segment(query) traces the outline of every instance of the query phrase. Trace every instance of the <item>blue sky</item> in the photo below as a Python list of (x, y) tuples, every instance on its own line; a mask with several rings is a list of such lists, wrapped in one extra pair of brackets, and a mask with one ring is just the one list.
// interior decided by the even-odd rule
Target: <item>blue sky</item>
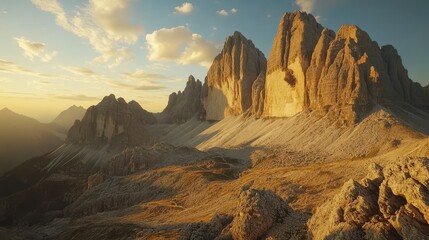
[(189, 74), (203, 80), (212, 59), (219, 52), (226, 37), (238, 29), (268, 56), (280, 17), (287, 11), (306, 10), (316, 16), (322, 25), (336, 31), (342, 24), (354, 24), (368, 32), (372, 39), (381, 45), (392, 44), (397, 48), (412, 79), (424, 85), (429, 84), (427, 70), (429, 66), (429, 30), (428, 23), (429, 1), (425, 0), (359, 0), (214, 0), (177, 1), (143, 0), (78, 0), (74, 1), (58, 0), (3, 0), (0, 9), (0, 108), (8, 107), (17, 112), (48, 122), (62, 110), (73, 104), (87, 107), (98, 102), (103, 96), (111, 93), (129, 100), (136, 99), (146, 110), (161, 111), (167, 102), (168, 95), (174, 91), (182, 90)]

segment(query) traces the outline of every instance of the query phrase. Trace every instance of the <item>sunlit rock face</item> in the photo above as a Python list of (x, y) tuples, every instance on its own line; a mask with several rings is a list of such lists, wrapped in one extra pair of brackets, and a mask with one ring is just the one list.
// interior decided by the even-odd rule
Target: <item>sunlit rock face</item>
[(252, 105), (252, 86), (254, 82), (260, 74), (265, 72), (266, 66), (266, 60), (262, 52), (257, 49), (251, 41), (246, 39), (241, 33), (237, 32), (227, 38), (222, 51), (215, 59), (208, 72), (205, 85), (203, 88), (203, 102), (207, 120), (220, 120), (229, 115), (238, 115), (247, 111)]
[(101, 102), (95, 106), (90, 107), (81, 121), (77, 120), (69, 130), (67, 139), (67, 143), (88, 144), (104, 145), (106, 144), (124, 146), (129, 146), (143, 144), (148, 144), (153, 141), (149, 134), (146, 132), (145, 125), (157, 122), (153, 115), (145, 110), (135, 101), (126, 102), (123, 98), (116, 99), (113, 94), (104, 98)]
[(429, 212), (428, 189), (429, 183), (427, 179), (429, 172), (429, 159), (414, 157), (399, 163), (393, 163), (383, 168), (373, 162), (369, 167), (367, 176), (359, 182), (351, 179), (345, 183), (337, 194), (318, 207), (308, 222), (309, 234), (312, 239), (428, 239), (429, 233)]
[(264, 114), (267, 116), (282, 117), (291, 116), (305, 109), (305, 74), (310, 62), (312, 54), (323, 29), (317, 22), (313, 16), (298, 11), (293, 13), (286, 13), (282, 18), (279, 25), (277, 34), (274, 40), (272, 48), (268, 59), (265, 89), (265, 99)]
[(292, 13), (286, 13), (282, 18), (268, 59), (265, 85), (264, 116), (273, 117), (289, 117), (306, 110), (318, 110), (322, 112), (332, 111), (338, 114), (339, 119), (349, 123), (358, 122), (371, 109), (377, 105), (387, 106), (409, 104), (426, 109), (429, 105), (429, 93), (427, 87), (423, 88), (417, 83), (413, 83), (409, 78), (400, 57), (392, 46), (384, 46), (380, 48), (377, 42), (371, 40), (368, 34), (356, 26), (346, 25), (342, 26), (336, 34), (332, 31), (321, 26), (311, 14), (296, 11)]

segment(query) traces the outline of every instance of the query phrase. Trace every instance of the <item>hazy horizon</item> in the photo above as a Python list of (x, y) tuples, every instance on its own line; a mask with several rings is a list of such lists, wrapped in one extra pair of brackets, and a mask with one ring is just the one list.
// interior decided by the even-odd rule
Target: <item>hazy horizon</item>
[(106, 95), (112, 93), (129, 101), (135, 100), (148, 111), (159, 112), (166, 106), (169, 94), (183, 89), (190, 74), (203, 81), (213, 58), (219, 53), (226, 37), (237, 30), (253, 41), (258, 48), (268, 57), (280, 17), (286, 12), (300, 10), (312, 13), (322, 25), (337, 31), (342, 24), (353, 24), (368, 32), (372, 39), (381, 45), (392, 44), (398, 51), (412, 79), (424, 86), (429, 85), (429, 79), (425, 72), (429, 66), (427, 42), (429, 42), (425, 13), (429, 11), (429, 2), (418, 0), (410, 2), (395, 1), (359, 2), (332, 0), (324, 1), (302, 0), (267, 3), (263, 2), (222, 1), (204, 2), (191, 1), (185, 2), (133, 1), (119, 0), (108, 6), (97, 0), (68, 2), (57, 0), (47, 2), (39, 0), (19, 1), (6, 0), (0, 10), (0, 19), (3, 23), (0, 36), (3, 43), (0, 47), (0, 109), (7, 107), (13, 111), (36, 119), (42, 122), (49, 122), (62, 111), (73, 105), (88, 107), (97, 103)]

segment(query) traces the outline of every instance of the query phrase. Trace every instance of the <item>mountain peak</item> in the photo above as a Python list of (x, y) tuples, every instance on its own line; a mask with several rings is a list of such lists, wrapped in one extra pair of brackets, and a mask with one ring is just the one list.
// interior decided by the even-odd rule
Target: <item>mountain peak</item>
[(236, 31), (233, 35), (228, 37), (220, 54), (215, 59), (208, 72), (202, 93), (206, 118), (208, 120), (219, 120), (228, 115), (238, 115), (247, 111), (252, 105), (252, 84), (262, 72), (265, 74), (266, 64), (266, 59), (264, 55), (260, 50), (256, 48), (252, 41), (243, 36), (240, 32)]
[(162, 113), (165, 117), (167, 122), (174, 123), (179, 123), (184, 122), (197, 115), (199, 115), (202, 108), (201, 104), (201, 100), (202, 84), (200, 80), (196, 80), (191, 74), (188, 78), (185, 89), (183, 91), (173, 92), (169, 97), (168, 103), (166, 107)]
[(99, 103), (103, 103), (116, 102), (116, 98), (114, 94), (110, 94), (110, 95), (103, 97), (102, 101)]
[(292, 116), (305, 110), (333, 111), (338, 113), (338, 117), (348, 123), (353, 123), (360, 120), (374, 105), (405, 102), (417, 106), (428, 106), (429, 98), (426, 90), (411, 81), (396, 50), (391, 45), (380, 48), (376, 42), (372, 41), (368, 34), (355, 25), (343, 25), (336, 34), (332, 31), (322, 27), (311, 14), (296, 11), (284, 15), (280, 21), (278, 32), (274, 40), (268, 61), (265, 86), (264, 115), (278, 117)]
[(4, 108), (0, 110), (0, 112), (11, 113), (15, 113), (9, 109), (10, 108), (5, 107)]
[(108, 96), (104, 97), (102, 101), (98, 104), (89, 108), (80, 122), (77, 120), (68, 132), (67, 141), (71, 143), (103, 145), (107, 144), (117, 146), (125, 146), (144, 145), (153, 142), (152, 138), (145, 129), (145, 125), (156, 122), (154, 116), (145, 110), (135, 101), (126, 102), (122, 97), (117, 98), (112, 94)]
[(357, 26), (355, 25), (345, 25), (341, 26), (337, 33), (337, 38), (340, 39), (353, 39), (356, 43), (361, 42), (368, 43), (372, 42), (372, 41), (368, 34)]
[(67, 109), (61, 112), (52, 122), (63, 127), (67, 130), (73, 125), (76, 120), (81, 120), (84, 115), (86, 111), (86, 109), (81, 106), (78, 106), (74, 105), (72, 106), (71, 106)]
[(247, 40), (242, 33), (238, 31), (234, 31), (233, 35), (231, 37), (235, 39), (245, 39)]

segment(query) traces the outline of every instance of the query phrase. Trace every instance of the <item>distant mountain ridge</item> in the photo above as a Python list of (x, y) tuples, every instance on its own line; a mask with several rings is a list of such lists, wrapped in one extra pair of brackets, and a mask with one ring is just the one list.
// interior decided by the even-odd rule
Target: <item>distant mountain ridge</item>
[(82, 120), (76, 120), (68, 132), (67, 139), (67, 143), (104, 145), (104, 144), (125, 146), (144, 145), (148, 145), (153, 141), (150, 135), (146, 131), (144, 127), (147, 124), (154, 124), (156, 120), (152, 113), (147, 112), (135, 101), (126, 102), (123, 98), (117, 98), (112, 94), (103, 98), (101, 102), (94, 106), (89, 107)]
[(54, 135), (48, 125), (41, 123), (36, 120), (14, 112), (5, 107), (4, 109), (0, 110), (0, 175), (27, 160), (28, 158), (44, 154), (49, 151), (53, 150), (64, 142), (61, 139)]
[(78, 106), (74, 105), (61, 112), (52, 122), (66, 128), (67, 130), (74, 124), (75, 120), (81, 120), (83, 117), (86, 111), (86, 109), (81, 106)]

